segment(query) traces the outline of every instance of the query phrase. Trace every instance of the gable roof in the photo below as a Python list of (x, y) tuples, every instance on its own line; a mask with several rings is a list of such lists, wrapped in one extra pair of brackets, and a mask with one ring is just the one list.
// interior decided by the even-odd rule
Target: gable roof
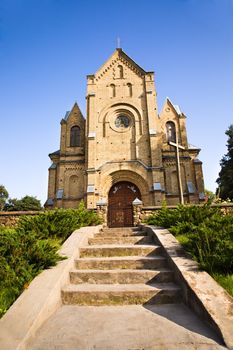
[(117, 48), (113, 53), (102, 66), (98, 69), (94, 75), (96, 78), (98, 77), (105, 72), (105, 69), (117, 60), (119, 60), (126, 64), (139, 74), (142, 75), (144, 75), (148, 73), (141, 67), (132, 59), (120, 48)]
[(170, 97), (169, 99), (167, 96), (166, 101), (165, 103), (169, 104), (173, 109), (179, 117), (185, 117), (185, 115), (181, 110), (179, 106), (180, 105), (177, 105), (173, 104), (171, 100), (170, 101)]
[(66, 111), (64, 118), (62, 118), (61, 123), (63, 122), (67, 122), (68, 119), (71, 114), (75, 109), (79, 115), (83, 118), (84, 118), (80, 109), (76, 101), (74, 105), (71, 110), (72, 111)]

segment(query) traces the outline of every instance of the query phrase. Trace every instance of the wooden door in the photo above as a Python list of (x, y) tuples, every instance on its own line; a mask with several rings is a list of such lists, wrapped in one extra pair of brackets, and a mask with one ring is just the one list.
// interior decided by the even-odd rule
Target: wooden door
[(133, 207), (132, 202), (137, 198), (141, 199), (141, 195), (139, 189), (133, 184), (129, 182), (119, 182), (112, 186), (109, 192), (108, 203), (108, 227), (123, 227), (127, 226), (129, 227), (133, 226)]

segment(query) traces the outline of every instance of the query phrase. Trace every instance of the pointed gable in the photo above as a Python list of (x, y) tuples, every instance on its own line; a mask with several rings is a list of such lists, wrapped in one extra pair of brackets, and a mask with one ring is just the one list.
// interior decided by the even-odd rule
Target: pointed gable
[(118, 78), (118, 70), (119, 66), (121, 66), (126, 67), (132, 71), (140, 77), (142, 77), (148, 73), (132, 60), (122, 49), (118, 48), (114, 52), (110, 57), (97, 71), (94, 75), (88, 77), (93, 77), (97, 81), (101, 80), (104, 76), (110, 72), (111, 72), (112, 77), (116, 79)]
[(170, 114), (172, 113), (174, 117), (185, 118), (185, 116), (184, 114), (181, 110), (179, 106), (180, 105), (174, 105), (171, 100), (167, 97), (163, 106), (162, 110), (160, 114), (161, 117), (165, 115), (166, 114)]
[(79, 121), (83, 122), (84, 118), (80, 109), (76, 101), (75, 103), (71, 110), (66, 112), (64, 117), (61, 121), (61, 123), (68, 123), (66, 122), (73, 124), (71, 123)]

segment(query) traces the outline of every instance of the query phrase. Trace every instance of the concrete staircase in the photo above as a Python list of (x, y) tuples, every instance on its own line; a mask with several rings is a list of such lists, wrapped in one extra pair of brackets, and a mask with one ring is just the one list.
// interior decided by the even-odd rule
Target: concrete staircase
[(179, 302), (180, 298), (180, 290), (178, 286), (173, 283), (173, 274), (167, 265), (166, 259), (162, 254), (162, 248), (154, 243), (153, 238), (137, 228), (106, 228), (96, 234), (94, 238), (89, 239), (88, 246), (80, 248), (80, 258), (75, 261), (75, 267), (70, 273), (70, 284), (66, 286), (62, 289), (62, 300), (64, 304), (91, 305), (112, 305), (147, 304), (158, 304)]

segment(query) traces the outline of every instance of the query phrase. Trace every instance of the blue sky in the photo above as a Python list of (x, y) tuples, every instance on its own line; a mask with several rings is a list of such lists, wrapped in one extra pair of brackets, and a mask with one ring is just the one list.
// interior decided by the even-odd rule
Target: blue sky
[(47, 194), (47, 170), (50, 165), (48, 153), (59, 149), (60, 120), (76, 100), (85, 116), (86, 75), (94, 73), (116, 49), (117, 37), (121, 37), (121, 46), (125, 52), (147, 71), (155, 71), (156, 86), (160, 111), (167, 95), (187, 116), (187, 128), (189, 142), (202, 148), (199, 158), (203, 161), (203, 168), (206, 188), (214, 191), (219, 170), (219, 161), (226, 152), (226, 140), (225, 131), (233, 121), (233, 0), (120, 0), (116, 1), (102, 0), (0, 0), (0, 171), (0, 184), (4, 184), (12, 198), (32, 195), (45, 202)]

